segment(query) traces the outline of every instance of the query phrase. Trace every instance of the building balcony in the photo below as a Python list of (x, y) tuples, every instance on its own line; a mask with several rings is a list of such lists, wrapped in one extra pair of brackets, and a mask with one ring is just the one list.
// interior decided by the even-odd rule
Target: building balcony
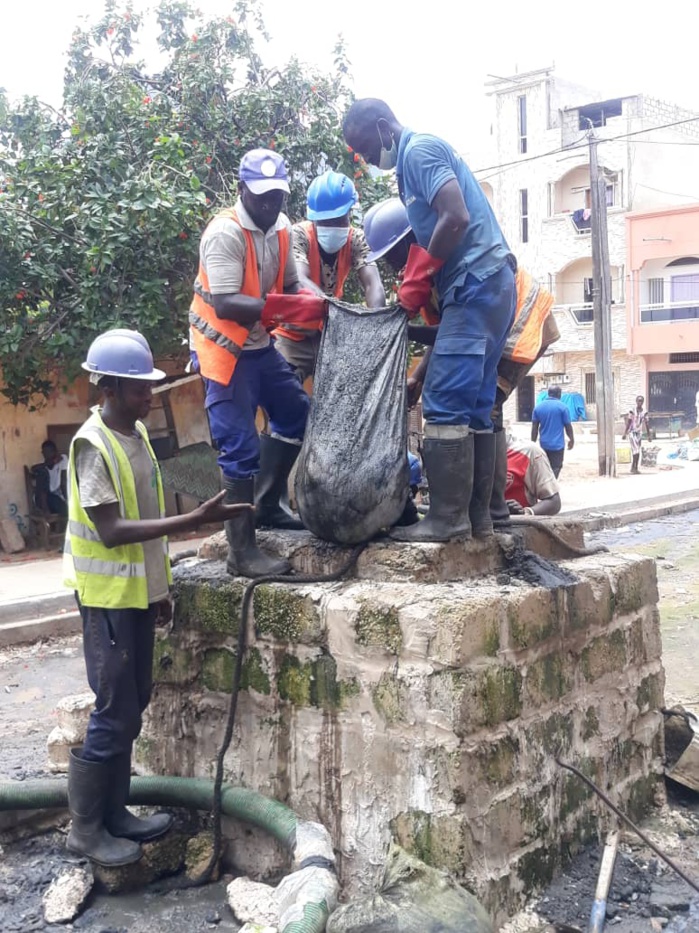
[(570, 318), (572, 323), (579, 326), (590, 326), (594, 323), (593, 306), (593, 302), (583, 302), (572, 304), (555, 306), (555, 310), (562, 311), (566, 313)]
[(692, 320), (699, 320), (699, 300), (694, 300), (685, 301), (663, 302), (640, 305), (638, 317), (640, 324), (667, 323), (677, 323)]

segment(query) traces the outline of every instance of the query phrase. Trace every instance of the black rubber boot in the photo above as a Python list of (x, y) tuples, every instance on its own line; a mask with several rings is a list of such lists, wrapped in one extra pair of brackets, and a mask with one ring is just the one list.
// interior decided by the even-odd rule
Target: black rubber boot
[(453, 439), (425, 438), (423, 450), (423, 458), (429, 486), (430, 506), (425, 519), (409, 527), (391, 529), (390, 536), (396, 540), (417, 543), (428, 542), (443, 542), (458, 536), (471, 537), (471, 526), (469, 518), (469, 506), (473, 484), (474, 450), (473, 433)]
[(283, 503), (288, 500), (288, 478), (300, 451), (300, 447), (263, 433), (260, 437), (260, 472), (256, 478), (255, 489), (256, 523), (257, 527), (267, 527), (291, 530), (304, 530), (304, 524)]
[(105, 826), (113, 836), (141, 842), (152, 840), (164, 835), (172, 826), (174, 819), (170, 813), (160, 813), (144, 818), (137, 817), (126, 808), (129, 795), (131, 772), (131, 756), (126, 754), (114, 757), (109, 763), (111, 770), (110, 786), (105, 809)]
[(494, 433), (475, 433), (474, 438), (474, 453), (473, 486), (469, 511), (473, 537), (483, 538), (493, 536), (493, 525), (490, 513), (490, 506), (494, 480), (496, 449), (496, 442)]
[(630, 472), (632, 474), (640, 474), (639, 465), (639, 455), (635, 453), (632, 457), (632, 466)]
[[(255, 529), (255, 515), (253, 510), (248, 510), (225, 522), (224, 526), (229, 547), (227, 565), (229, 574), (253, 578), (272, 574), (276, 575), (289, 573), (291, 566), (288, 561), (268, 556), (257, 547)], [(254, 503), (254, 478), (239, 480), (224, 479), (224, 487), (226, 491), (225, 503)]]
[(68, 786), (69, 808), (72, 822), (66, 845), (70, 851), (85, 856), (103, 867), (116, 867), (133, 863), (141, 859), (142, 851), (138, 842), (112, 836), (104, 824), (107, 800), (111, 787), (111, 770), (109, 764), (83, 760), (76, 751), (70, 752)]
[(490, 512), (493, 525), (498, 528), (506, 528), (511, 526), (509, 510), (507, 505), (505, 492), (507, 484), (507, 438), (506, 431), (495, 431), (495, 456), (493, 486), (490, 503)]

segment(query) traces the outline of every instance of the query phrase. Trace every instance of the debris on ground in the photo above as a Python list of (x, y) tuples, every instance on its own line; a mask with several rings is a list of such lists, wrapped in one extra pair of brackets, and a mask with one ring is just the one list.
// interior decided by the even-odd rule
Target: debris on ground
[[(201, 832), (187, 841), (184, 860), (187, 879), (194, 880), (200, 877), (207, 867), (212, 856), (214, 847), (213, 832)], [(220, 878), (220, 859), (214, 867), (211, 876), (211, 880), (216, 881)]]
[(90, 866), (77, 866), (62, 871), (54, 880), (44, 894), (42, 899), (44, 916), (47, 923), (68, 923), (77, 916), (93, 886), (94, 878)]
[(171, 831), (162, 837), (142, 844), (143, 856), (135, 863), (117, 867), (94, 866), (95, 879), (110, 893), (138, 890), (158, 879), (176, 874), (183, 867), (188, 839), (187, 834)]
[(53, 773), (67, 773), (71, 749), (78, 749), (83, 743), (86, 733), (90, 714), (94, 706), (94, 693), (75, 694), (64, 697), (56, 704), (55, 712), (58, 719), (58, 724), (50, 733), (47, 740), (48, 762), (49, 770)]
[(330, 917), (327, 927), (328, 933), (369, 933), (384, 929), (399, 930), (403, 933), (492, 933), (493, 926), (486, 912), (474, 896), (460, 886), (448, 874), (428, 866), (396, 845), (392, 845), (388, 856), (380, 889), (376, 894), (357, 899), (341, 907)]
[(262, 924), (261, 929), (277, 928), (279, 920), (279, 912), (275, 896), (275, 890), (272, 886), (254, 881), (247, 877), (235, 878), (227, 887), (227, 895), (228, 903), (236, 918), (242, 923), (249, 923), (253, 926)]

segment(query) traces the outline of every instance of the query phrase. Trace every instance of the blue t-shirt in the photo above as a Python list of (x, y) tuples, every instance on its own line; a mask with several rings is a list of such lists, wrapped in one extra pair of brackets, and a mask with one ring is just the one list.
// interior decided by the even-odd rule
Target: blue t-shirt
[(428, 134), (419, 134), (406, 129), (401, 135), (396, 170), (400, 196), (406, 208), (410, 223), (420, 246), (427, 249), (439, 215), (431, 206), (437, 193), (448, 181), (456, 180), (459, 184), (471, 219), (461, 243), (439, 272), (436, 282), (441, 297), (449, 287), (460, 283), (468, 272), (480, 281), (498, 272), (505, 264), (511, 253), (486, 196), (465, 162), (448, 144), (439, 138)]
[(546, 450), (562, 450), (565, 445), (564, 427), (572, 423), (568, 407), (560, 400), (548, 397), (535, 406), (532, 416), (532, 421), (540, 423), (539, 440), (540, 446)]

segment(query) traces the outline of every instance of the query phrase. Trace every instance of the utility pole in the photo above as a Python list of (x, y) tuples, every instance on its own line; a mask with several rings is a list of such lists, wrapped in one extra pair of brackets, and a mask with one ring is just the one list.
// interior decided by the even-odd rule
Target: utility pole
[(599, 476), (616, 476), (614, 425), (614, 402), (612, 364), (611, 289), (611, 276), (608, 245), (606, 186), (598, 161), (598, 140), (591, 126), (588, 134), (590, 162), (591, 218), (591, 230), (593, 269), (593, 310), (596, 387), (597, 426)]

